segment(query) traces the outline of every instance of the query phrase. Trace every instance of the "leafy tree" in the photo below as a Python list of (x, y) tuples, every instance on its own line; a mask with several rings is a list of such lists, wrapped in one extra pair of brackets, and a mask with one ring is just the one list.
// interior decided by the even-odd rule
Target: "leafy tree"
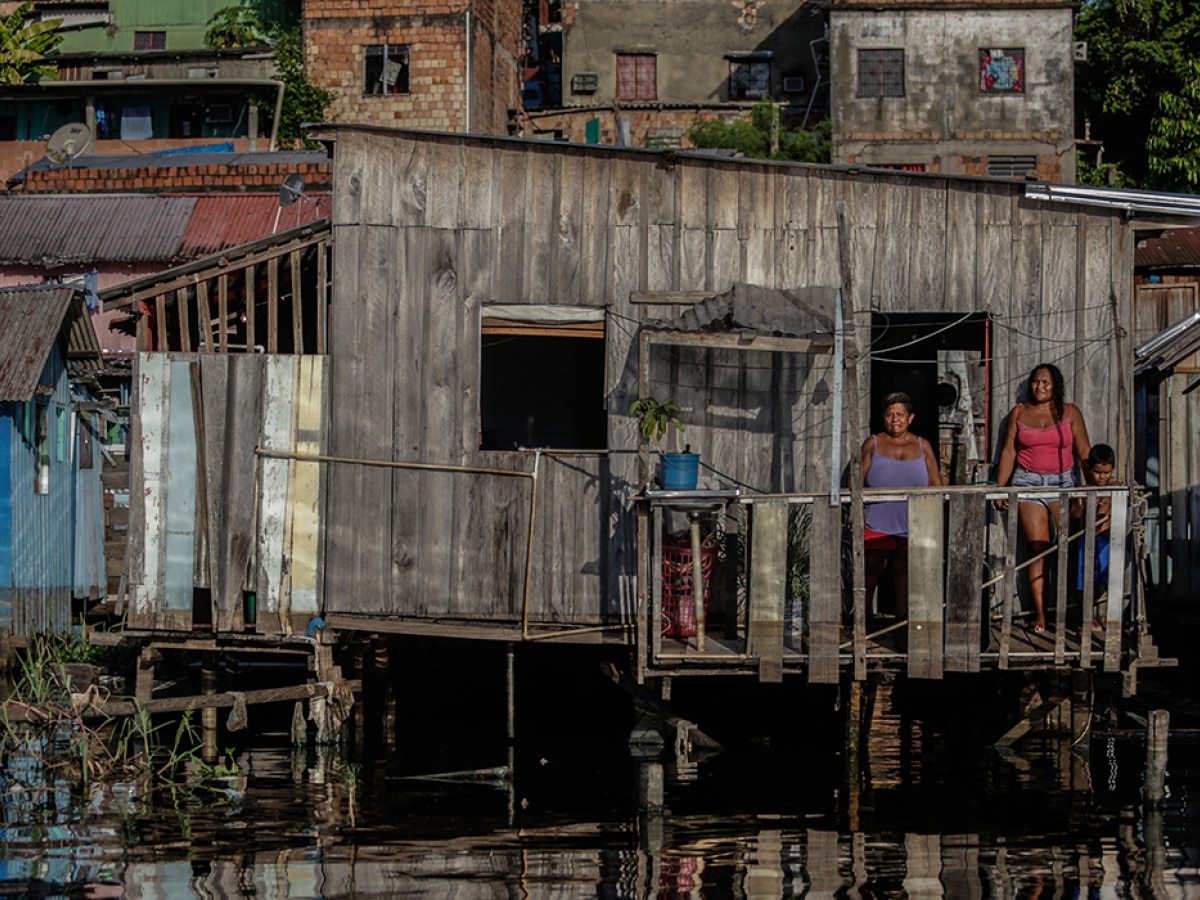
[(205, 34), (205, 46), (217, 48), (254, 47), (268, 43), (266, 31), (256, 12), (248, 6), (232, 6), (219, 9), (208, 22), (209, 27)]
[(56, 66), (47, 60), (47, 56), (60, 44), (63, 38), (55, 31), (62, 23), (62, 19), (48, 20), (26, 24), (25, 20), (32, 6), (31, 0), (27, 0), (6, 17), (0, 17), (0, 83), (14, 85), (37, 81), (43, 78), (55, 78), (57, 71)]
[(810, 162), (828, 162), (830, 158), (829, 123), (826, 119), (813, 131), (783, 128), (780, 122), (780, 106), (768, 97), (764, 97), (751, 110), (749, 120), (741, 118), (731, 120), (721, 119), (697, 121), (686, 135), (693, 146), (702, 149), (730, 149), (740, 151), (745, 157)]
[(278, 132), (278, 141), (281, 146), (293, 146), (299, 141), (305, 146), (314, 148), (318, 146), (315, 142), (305, 140), (304, 124), (322, 121), (334, 94), (309, 82), (305, 71), (303, 35), (299, 26), (277, 37), (274, 48), (277, 75), (286, 85)]
[[(1077, 68), (1076, 89), (1086, 117), (1104, 144), (1104, 159), (1116, 165), (1137, 183), (1165, 189), (1186, 189), (1188, 182), (1180, 177), (1180, 168), (1157, 158), (1165, 150), (1160, 146), (1150, 146), (1150, 134), (1165, 127), (1170, 133), (1172, 125), (1155, 125), (1158, 118), (1177, 119), (1179, 111), (1186, 111), (1186, 85), (1193, 76), (1191, 68), (1196, 47), (1200, 46), (1200, 5), (1192, 0), (1084, 0), (1075, 37), (1088, 43), (1088, 60)], [(1181, 98), (1185, 106), (1170, 100), (1165, 110), (1160, 99), (1167, 95)]]
[(1150, 154), (1149, 166), (1152, 176), (1169, 184), (1184, 186), (1193, 191), (1200, 183), (1200, 62), (1190, 59), (1187, 64), (1189, 76), (1179, 91), (1165, 91), (1160, 94), (1158, 115), (1152, 122), (1147, 147)]

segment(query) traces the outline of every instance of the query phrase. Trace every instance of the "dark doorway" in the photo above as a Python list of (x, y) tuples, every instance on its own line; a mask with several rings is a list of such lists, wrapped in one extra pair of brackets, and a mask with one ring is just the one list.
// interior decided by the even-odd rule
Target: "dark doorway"
[(937, 448), (943, 477), (950, 484), (986, 480), (986, 465), (989, 454), (990, 318), (985, 314), (912, 313), (872, 315), (870, 432), (882, 431), (882, 402), (888, 394), (900, 390), (911, 396), (916, 410), (912, 430)]

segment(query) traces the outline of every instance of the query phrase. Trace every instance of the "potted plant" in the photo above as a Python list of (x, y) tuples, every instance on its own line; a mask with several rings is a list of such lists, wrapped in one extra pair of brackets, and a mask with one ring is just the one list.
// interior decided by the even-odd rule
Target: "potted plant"
[[(684, 433), (684, 426), (678, 418), (679, 406), (670, 400), (661, 401), (653, 397), (645, 397), (634, 401), (630, 406), (629, 415), (637, 419), (640, 432), (645, 440), (653, 443), (656, 449), (671, 426)], [(690, 445), (686, 445), (683, 453), (659, 453), (661, 462), (659, 480), (664, 490), (694, 490), (698, 479), (699, 454), (690, 453)]]

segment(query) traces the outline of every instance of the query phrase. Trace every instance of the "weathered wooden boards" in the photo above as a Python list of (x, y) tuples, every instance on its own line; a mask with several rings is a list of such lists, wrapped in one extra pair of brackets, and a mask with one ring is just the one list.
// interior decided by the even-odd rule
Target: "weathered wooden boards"
[[(258, 455), (257, 446), (274, 453), (321, 453), (327, 419), (324, 382), (327, 360), (323, 357), (199, 354), (143, 354), (138, 357), (134, 465), (143, 488), (131, 496), (131, 627), (190, 631), (194, 620), (212, 620), (220, 631), (235, 631), (250, 623), (263, 632), (290, 632), (320, 610), (319, 547), (322, 487), (320, 463)], [(249, 594), (254, 594), (255, 619), (246, 623)]]

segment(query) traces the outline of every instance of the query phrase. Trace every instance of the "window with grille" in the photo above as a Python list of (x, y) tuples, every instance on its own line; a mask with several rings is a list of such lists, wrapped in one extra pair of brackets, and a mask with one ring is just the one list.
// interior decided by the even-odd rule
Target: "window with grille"
[(988, 176), (1025, 179), (1031, 170), (1036, 173), (1038, 159), (1034, 156), (1009, 156), (989, 156), (987, 162)]
[(758, 99), (768, 95), (770, 90), (770, 60), (730, 60), (729, 94), (730, 100)]
[(904, 96), (904, 51), (900, 49), (860, 49), (857, 54), (858, 70), (857, 97), (877, 97)]
[(134, 49), (138, 51), (161, 50), (166, 49), (166, 31), (136, 31), (134, 37)]
[(410, 56), (408, 45), (372, 45), (365, 48), (364, 81), (364, 93), (370, 95), (403, 94), (409, 93)]
[(617, 54), (617, 98), (624, 100), (657, 100), (656, 79), (656, 56), (652, 54)]

